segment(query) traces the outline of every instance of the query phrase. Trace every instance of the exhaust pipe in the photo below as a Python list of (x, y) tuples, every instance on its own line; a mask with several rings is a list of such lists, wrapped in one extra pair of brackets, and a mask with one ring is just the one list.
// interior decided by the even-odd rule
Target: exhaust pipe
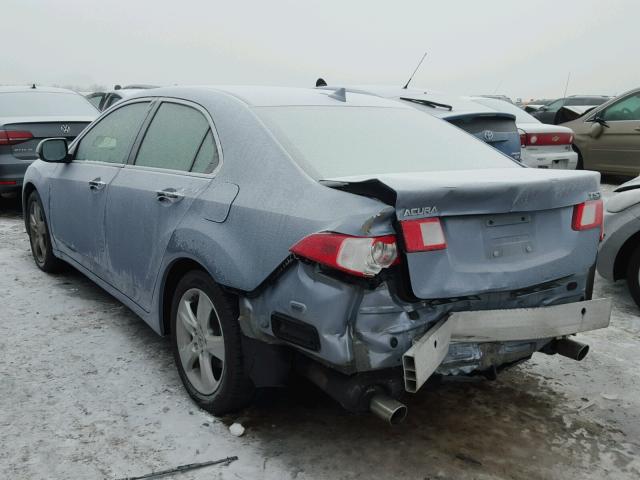
[(370, 405), (370, 410), (373, 414), (392, 425), (396, 425), (404, 421), (406, 417), (408, 409), (404, 404), (384, 394), (376, 394), (371, 398)]
[(397, 368), (346, 375), (318, 363), (303, 356), (298, 356), (296, 363), (297, 372), (303, 375), (337, 401), (346, 409), (353, 412), (371, 412), (380, 418), (393, 425), (403, 422), (407, 414), (407, 406), (393, 399), (391, 395), (400, 395), (404, 390), (404, 383), (401, 370)]
[(589, 352), (589, 346), (571, 339), (563, 338), (553, 342), (552, 348), (554, 352), (577, 361), (583, 360)]

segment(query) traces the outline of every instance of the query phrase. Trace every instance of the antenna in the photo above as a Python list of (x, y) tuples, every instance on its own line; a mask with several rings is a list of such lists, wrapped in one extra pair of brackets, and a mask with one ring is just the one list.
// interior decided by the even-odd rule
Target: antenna
[(423, 62), (427, 55), (427, 52), (425, 52), (423, 56), (413, 72), (410, 77), (406, 83), (403, 87), (403, 89), (407, 89), (415, 74)]
[(568, 89), (569, 82), (571, 74), (571, 72), (569, 72), (567, 78), (564, 91), (563, 98), (566, 98), (567, 93)]

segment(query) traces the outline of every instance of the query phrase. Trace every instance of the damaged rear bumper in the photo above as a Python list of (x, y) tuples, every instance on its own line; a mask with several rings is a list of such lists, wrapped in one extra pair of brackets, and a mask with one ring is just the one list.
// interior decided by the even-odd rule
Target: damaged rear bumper
[(403, 366), (405, 382), (405, 390), (412, 393), (416, 392), (443, 363), (451, 350), (456, 351), (456, 344), (475, 344), (531, 341), (534, 345), (539, 340), (554, 338), (607, 327), (610, 321), (611, 307), (611, 299), (599, 299), (537, 308), (508, 309), (456, 312), (441, 320), (416, 341), (412, 347), (403, 354)]

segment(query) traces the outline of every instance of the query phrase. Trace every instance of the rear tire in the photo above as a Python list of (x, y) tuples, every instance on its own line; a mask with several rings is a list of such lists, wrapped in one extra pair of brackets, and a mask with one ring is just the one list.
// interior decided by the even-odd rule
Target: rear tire
[(628, 287), (632, 297), (636, 304), (640, 307), (640, 247), (637, 247), (635, 251), (632, 254), (627, 269), (626, 275)]
[(63, 268), (64, 263), (53, 255), (51, 243), (51, 239), (43, 205), (38, 193), (34, 190), (28, 198), (26, 211), (27, 215), (27, 231), (30, 241), (32, 255), (37, 266), (43, 271), (49, 273), (54, 273), (59, 271)]
[(182, 381), (191, 398), (202, 408), (218, 416), (239, 410), (248, 405), (253, 397), (253, 385), (245, 371), (242, 349), (242, 335), (238, 321), (237, 309), (233, 298), (226, 294), (205, 272), (196, 270), (188, 273), (179, 281), (173, 296), (171, 311), (171, 338), (175, 362)]

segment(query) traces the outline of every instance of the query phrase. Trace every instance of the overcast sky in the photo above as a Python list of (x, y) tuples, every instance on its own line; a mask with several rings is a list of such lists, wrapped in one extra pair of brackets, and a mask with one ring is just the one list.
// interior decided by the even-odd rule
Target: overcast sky
[(615, 94), (640, 85), (639, 38), (640, 0), (548, 0), (341, 1), (267, 0), (263, 1), (165, 0), (1, 0), (0, 84), (32, 83), (87, 86), (135, 83), (176, 84), (251, 84), (313, 86), (318, 75), (333, 83), (403, 84), (424, 52), (429, 54), (414, 80), (415, 86), (452, 93), (471, 94), (501, 93), (521, 98), (561, 96), (570, 71), (569, 94)]

